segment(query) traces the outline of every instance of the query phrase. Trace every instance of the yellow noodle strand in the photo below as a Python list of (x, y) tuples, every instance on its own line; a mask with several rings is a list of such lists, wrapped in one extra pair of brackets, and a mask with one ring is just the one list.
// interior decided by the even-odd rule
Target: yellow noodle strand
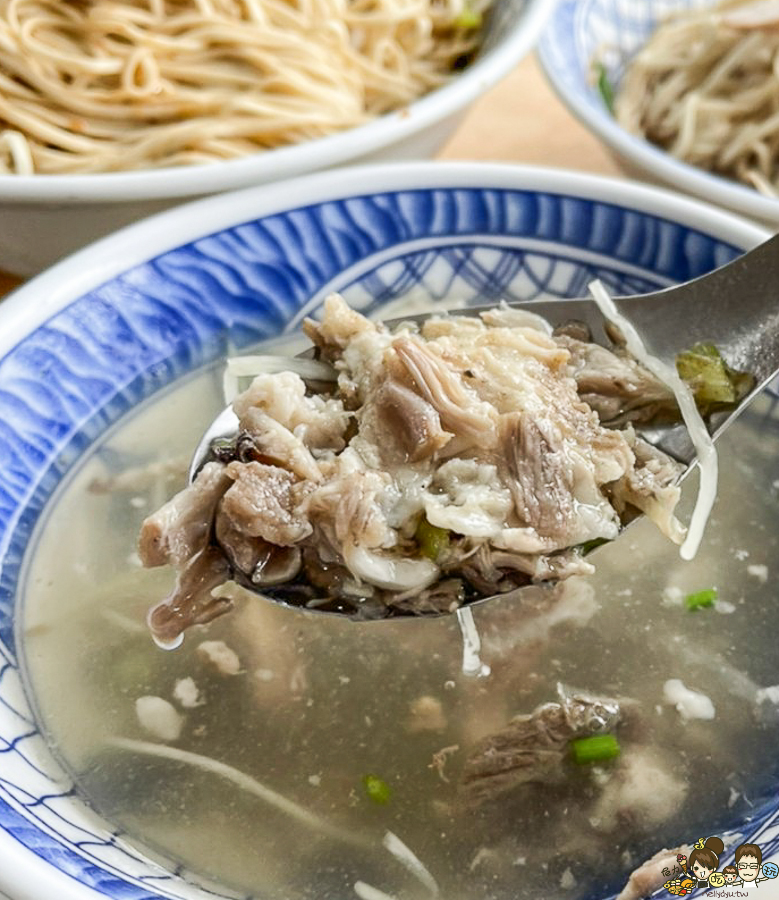
[[(450, 78), (459, 59), (475, 50), (476, 32), (456, 25), (464, 0), (107, 0), (0, 0), (0, 171), (49, 174), (102, 172), (217, 161), (331, 134), (407, 104)], [(474, 0), (469, 7), (482, 13), (491, 0)]]

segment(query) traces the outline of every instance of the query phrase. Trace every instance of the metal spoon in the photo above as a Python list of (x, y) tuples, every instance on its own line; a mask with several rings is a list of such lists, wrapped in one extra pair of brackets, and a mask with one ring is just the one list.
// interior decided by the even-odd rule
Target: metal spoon
[[(649, 353), (672, 365), (677, 355), (697, 342), (714, 343), (731, 368), (754, 375), (754, 387), (734, 408), (712, 414), (709, 420), (709, 430), (715, 439), (734, 421), (752, 400), (779, 372), (779, 234), (763, 244), (714, 271), (691, 281), (647, 294), (615, 298), (616, 307), (637, 329)], [(526, 309), (541, 316), (555, 326), (572, 321), (584, 322), (590, 329), (593, 341), (609, 346), (606, 321), (595, 303), (588, 299), (559, 299), (508, 304), (513, 308)], [(196, 448), (190, 468), (190, 481), (213, 455), (214, 442), (235, 438), (239, 421), (229, 406), (213, 421)], [(643, 434), (662, 450), (689, 468), (695, 460), (695, 451), (684, 425), (675, 425)], [(421, 323), (436, 313), (402, 317), (384, 323), (390, 327), (403, 322)], [(309, 379), (322, 383), (328, 378), (328, 369), (319, 363), (317, 368), (308, 372)], [(268, 364), (266, 371), (290, 369), (290, 359), (279, 357)], [(457, 315), (475, 316), (493, 305), (449, 311)], [(335, 370), (330, 370), (330, 381), (336, 380)], [(312, 352), (300, 353), (301, 361)]]

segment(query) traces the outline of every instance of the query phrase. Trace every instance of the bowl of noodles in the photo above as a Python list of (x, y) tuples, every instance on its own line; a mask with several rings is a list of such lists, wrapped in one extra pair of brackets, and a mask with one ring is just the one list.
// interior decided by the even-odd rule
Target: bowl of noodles
[(558, 5), (538, 50), (548, 79), (569, 110), (613, 150), (627, 168), (649, 179), (661, 181), (765, 222), (779, 223), (779, 82), (773, 65), (779, 32), (779, 5), (770, 0), (732, 0), (723, 4), (707, 0), (671, 0), (659, 3), (640, 0), (626, 4), (613, 0), (564, 0)]
[[(334, 291), (368, 319), (509, 300), (578, 297), (596, 277), (615, 295), (652, 290), (708, 272), (766, 238), (765, 230), (712, 207), (653, 188), (585, 176), (512, 166), (411, 163), (348, 169), (205, 199), (130, 226), (63, 261), (17, 291), (0, 308), (0, 751), (0, 891), (17, 900), (37, 895), (74, 900), (103, 896), (159, 900), (356, 897), (360, 900), (557, 897), (639, 899), (667, 882), (680, 894), (689, 880), (742, 864), (770, 879), (779, 846), (777, 668), (771, 569), (777, 548), (776, 475), (779, 435), (775, 395), (765, 394), (722, 438), (720, 495), (699, 553), (691, 563), (645, 519), (597, 556), (596, 575), (483, 605), (473, 612), (481, 665), (468, 670), (456, 616), (359, 622), (236, 596), (230, 613), (191, 627), (179, 648), (164, 651), (151, 638), (146, 612), (171, 589), (168, 568), (142, 569), (136, 549), (140, 524), (184, 484), (192, 448), (223, 402), (225, 360), (253, 353), (295, 354), (301, 320), (318, 316)], [(598, 740), (561, 749), (560, 731), (594, 716), (621, 723)], [(685, 483), (679, 515), (689, 514), (694, 474)], [(462, 505), (491, 488), (488, 469)]]
[(552, 0), (361, 0), (282, 3), (266, 0), (122, 0), (60, 4), (5, 0), (0, 6), (0, 227), (0, 268), (21, 275), (31, 275), (70, 251), (118, 227), (187, 199), (280, 179), (358, 160), (427, 158), (449, 137), (468, 105), (510, 70), (533, 46)]

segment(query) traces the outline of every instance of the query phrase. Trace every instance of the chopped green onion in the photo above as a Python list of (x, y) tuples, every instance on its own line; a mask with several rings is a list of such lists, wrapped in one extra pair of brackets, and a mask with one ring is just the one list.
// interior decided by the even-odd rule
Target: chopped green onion
[(455, 27), (466, 29), (474, 29), (478, 28), (482, 25), (483, 19), (481, 12), (473, 8), (471, 4), (466, 0), (462, 10), (459, 15), (454, 18), (453, 23)]
[(689, 611), (695, 611), (699, 609), (712, 607), (714, 603), (717, 599), (718, 593), (716, 588), (713, 587), (689, 594), (685, 597), (684, 604)]
[(363, 777), (362, 781), (365, 792), (368, 798), (375, 803), (379, 805), (387, 805), (390, 800), (392, 791), (388, 784), (376, 775), (368, 774)]
[(574, 762), (579, 765), (584, 765), (609, 760), (618, 756), (621, 751), (617, 738), (609, 734), (581, 738), (572, 740), (570, 744), (571, 754)]
[(578, 549), (584, 557), (598, 547), (610, 542), (610, 539), (606, 538), (597, 538), (582, 543), (578, 545)]
[(715, 406), (723, 404), (728, 405), (736, 403), (750, 390), (754, 383), (754, 379), (751, 375), (733, 370), (725, 362), (715, 345), (708, 343), (697, 343), (688, 350), (677, 355), (676, 366), (678, 374), (689, 386), (693, 392), (698, 407), (704, 412)]
[(609, 78), (606, 68), (601, 62), (597, 66), (598, 77), (597, 82), (598, 90), (608, 110), (613, 114), (614, 110), (614, 90)]
[(419, 545), (421, 555), (435, 562), (448, 550), (450, 541), (450, 531), (430, 524), (423, 515), (416, 528), (415, 539)]

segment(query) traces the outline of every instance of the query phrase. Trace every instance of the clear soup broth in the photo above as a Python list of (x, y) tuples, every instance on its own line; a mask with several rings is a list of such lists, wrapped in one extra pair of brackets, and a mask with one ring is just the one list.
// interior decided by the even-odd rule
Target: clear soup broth
[[(597, 896), (619, 888), (633, 868), (660, 849), (717, 833), (753, 814), (777, 788), (778, 707), (758, 691), (779, 682), (774, 570), (779, 532), (779, 435), (769, 396), (764, 396), (719, 443), (721, 479), (718, 501), (699, 556), (690, 564), (645, 521), (595, 554), (597, 576), (556, 591), (532, 590), (519, 599), (500, 599), (475, 610), (488, 677), (463, 675), (461, 637), (455, 618), (360, 623), (273, 606), (257, 598), (241, 600), (231, 614), (187, 633), (182, 648), (165, 652), (153, 644), (144, 624), (147, 609), (171, 588), (171, 571), (141, 569), (133, 549), (141, 520), (183, 484), (191, 448), (222, 402), (215, 370), (175, 386), (121, 422), (90, 453), (62, 487), (28, 551), (21, 636), (29, 679), (48, 738), (88, 802), (137, 844), (190, 871), (195, 878), (260, 898), (347, 898), (361, 881), (398, 898), (429, 898), (431, 890), (381, 844), (388, 830), (399, 837), (433, 875), (445, 900)], [(459, 783), (463, 764), (479, 739), (505, 727), (511, 717), (556, 699), (559, 685), (632, 701), (633, 723), (617, 760), (592, 766), (566, 765), (561, 781), (518, 786), (474, 807)], [(191, 754), (179, 760), (142, 751), (152, 738), (137, 720), (136, 699), (159, 696), (175, 707), (181, 735), (166, 744)], [(663, 691), (670, 678), (708, 696), (715, 718), (684, 718)], [(227, 765), (296, 805), (292, 815), (265, 795), (199, 765), (201, 756)], [(235, 674), (220, 673), (197, 648), (205, 641), (223, 641), (239, 659)], [(690, 613), (683, 596), (710, 586), (719, 591), (716, 606)], [(696, 484), (690, 476), (679, 515), (688, 516)], [(181, 679), (198, 693), (182, 706)]]

